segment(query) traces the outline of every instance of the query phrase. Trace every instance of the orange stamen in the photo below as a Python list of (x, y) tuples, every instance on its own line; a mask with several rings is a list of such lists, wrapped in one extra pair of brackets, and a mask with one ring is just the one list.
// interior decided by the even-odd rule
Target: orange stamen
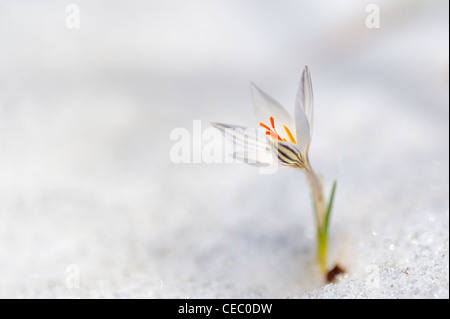
[(266, 130), (271, 131), (271, 130), (268, 126), (263, 123), (260, 123), (260, 127), (261, 126), (266, 129)]
[(284, 127), (285, 129), (288, 135), (288, 136), (291, 141), (292, 142), (296, 144), (297, 144), (297, 143), (293, 135), (290, 131), (285, 125)]
[[(274, 118), (271, 115), (270, 120), (271, 124), (272, 128), (271, 128), (263, 123), (259, 123), (261, 124), (259, 125), (267, 130), (265, 134), (268, 135), (272, 136), (271, 137), (280, 141), (286, 141), (286, 139), (280, 137), (275, 128)], [(291, 139), (292, 133), (290, 136), (289, 133), (290, 133), (289, 131), (288, 135)], [(291, 140), (292, 142), (292, 139)]]
[(277, 133), (271, 132), (270, 131), (270, 136), (281, 141), (283, 141), (283, 140)]

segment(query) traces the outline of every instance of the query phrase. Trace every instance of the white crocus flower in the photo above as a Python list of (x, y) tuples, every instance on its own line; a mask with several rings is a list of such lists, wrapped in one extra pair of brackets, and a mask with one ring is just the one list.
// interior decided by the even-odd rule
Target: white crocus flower
[[(234, 157), (250, 164), (261, 166), (273, 164), (273, 158), (275, 157), (280, 165), (301, 170), (305, 173), (312, 191), (317, 219), (318, 241), (318, 254), (320, 267), (323, 272), (327, 272), (326, 258), (327, 250), (327, 237), (328, 223), (336, 184), (335, 182), (329, 204), (325, 203), (322, 182), (312, 168), (309, 162), (309, 152), (313, 129), (313, 94), (311, 78), (309, 68), (306, 66), (303, 72), (295, 102), (295, 117), (293, 118), (279, 102), (251, 83), (251, 90), (255, 114), (260, 128), (266, 129), (267, 141), (261, 142), (254, 130), (240, 126), (212, 123), (212, 125), (220, 130), (235, 143), (244, 147), (244, 151), (234, 153)], [(275, 156), (263, 156), (265, 152), (272, 152)]]

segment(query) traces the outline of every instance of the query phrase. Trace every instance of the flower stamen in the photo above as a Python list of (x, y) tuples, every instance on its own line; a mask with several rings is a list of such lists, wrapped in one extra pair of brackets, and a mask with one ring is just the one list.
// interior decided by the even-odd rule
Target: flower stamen
[(273, 116), (271, 116), (270, 119), (271, 124), (272, 128), (271, 128), (263, 123), (260, 123), (260, 126), (266, 129), (266, 135), (270, 135), (271, 137), (280, 141), (288, 141), (285, 139), (280, 137), (275, 128), (275, 125)]
[(284, 127), (284, 128), (288, 136), (291, 141), (292, 142), (296, 144), (297, 144), (297, 143), (293, 135), (289, 129), (285, 126)]
[[(260, 123), (260, 126), (266, 129), (266, 135), (270, 135), (271, 137), (280, 141), (288, 141), (284, 138), (281, 138), (277, 131), (276, 132), (275, 124), (273, 116), (270, 117), (271, 128), (265, 124), (264, 123)], [(287, 126), (283, 126), (289, 138), (292, 143), (297, 144), (297, 143), (293, 135)]]
[(270, 118), (270, 121), (273, 129), (275, 130), (274, 119), (272, 115)]

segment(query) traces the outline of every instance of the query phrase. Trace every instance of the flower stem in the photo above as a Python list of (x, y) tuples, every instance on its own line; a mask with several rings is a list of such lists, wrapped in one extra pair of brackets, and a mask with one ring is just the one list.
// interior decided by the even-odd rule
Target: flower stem
[(316, 173), (310, 168), (306, 172), (307, 179), (309, 184), (312, 191), (315, 211), (316, 213), (318, 229), (323, 229), (325, 225), (326, 219), (326, 205), (324, 196), (322, 183)]
[(325, 200), (322, 183), (316, 173), (310, 168), (306, 171), (306, 175), (313, 194), (313, 199), (316, 216), (317, 226), (317, 256), (320, 269), (323, 274), (327, 276), (328, 268), (327, 260), (328, 246), (328, 230), (329, 220), (331, 213), (334, 196), (337, 184), (336, 181), (333, 185), (331, 196), (328, 205)]
[(328, 241), (326, 227), (326, 206), (323, 191), (323, 187), (321, 182), (319, 178), (315, 172), (310, 168), (305, 172), (312, 192), (317, 224), (317, 256), (320, 269), (325, 276), (327, 272), (327, 251)]
[(318, 261), (321, 273), (325, 275), (328, 273), (327, 261), (328, 237), (326, 233), (327, 232), (325, 232), (319, 228), (318, 227), (318, 232), (317, 236), (318, 240)]

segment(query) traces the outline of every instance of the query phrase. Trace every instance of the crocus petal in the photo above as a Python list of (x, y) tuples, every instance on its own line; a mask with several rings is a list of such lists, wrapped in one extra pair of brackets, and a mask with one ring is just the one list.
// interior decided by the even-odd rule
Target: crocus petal
[(261, 152), (244, 151), (240, 152), (237, 152), (233, 153), (233, 158), (234, 158), (239, 161), (256, 167), (267, 167), (273, 165), (275, 163), (273, 154), (270, 151), (266, 152)]
[(312, 82), (310, 72), (307, 65), (304, 69), (301, 80), (296, 99), (296, 106), (299, 106), (303, 110), (307, 117), (311, 128), (312, 133), (313, 115), (313, 93)]
[(271, 148), (273, 152), (277, 157), (280, 164), (286, 166), (303, 170), (308, 166), (307, 161), (301, 150), (298, 145), (290, 142), (280, 141), (275, 140), (271, 139), (270, 142)]
[(237, 145), (244, 147), (246, 149), (254, 149), (262, 151), (271, 150), (267, 144), (265, 136), (263, 132), (259, 137), (257, 133), (262, 131), (254, 128), (227, 124), (217, 123), (211, 123), (212, 126), (220, 130), (226, 138), (227, 138)]
[(250, 83), (255, 114), (256, 118), (259, 123), (269, 123), (270, 117), (273, 117), (275, 121), (275, 125), (281, 129), (277, 132), (282, 138), (289, 139), (289, 137), (283, 128), (283, 126), (287, 126), (294, 136), (295, 139), (296, 137), (295, 123), (292, 117), (284, 108), (280, 103), (263, 91), (254, 84)]
[(297, 141), (302, 150), (307, 149), (310, 143), (312, 137), (313, 125), (313, 94), (311, 78), (309, 69), (306, 65), (302, 77), (296, 97), (295, 110), (296, 130), (298, 139)]

